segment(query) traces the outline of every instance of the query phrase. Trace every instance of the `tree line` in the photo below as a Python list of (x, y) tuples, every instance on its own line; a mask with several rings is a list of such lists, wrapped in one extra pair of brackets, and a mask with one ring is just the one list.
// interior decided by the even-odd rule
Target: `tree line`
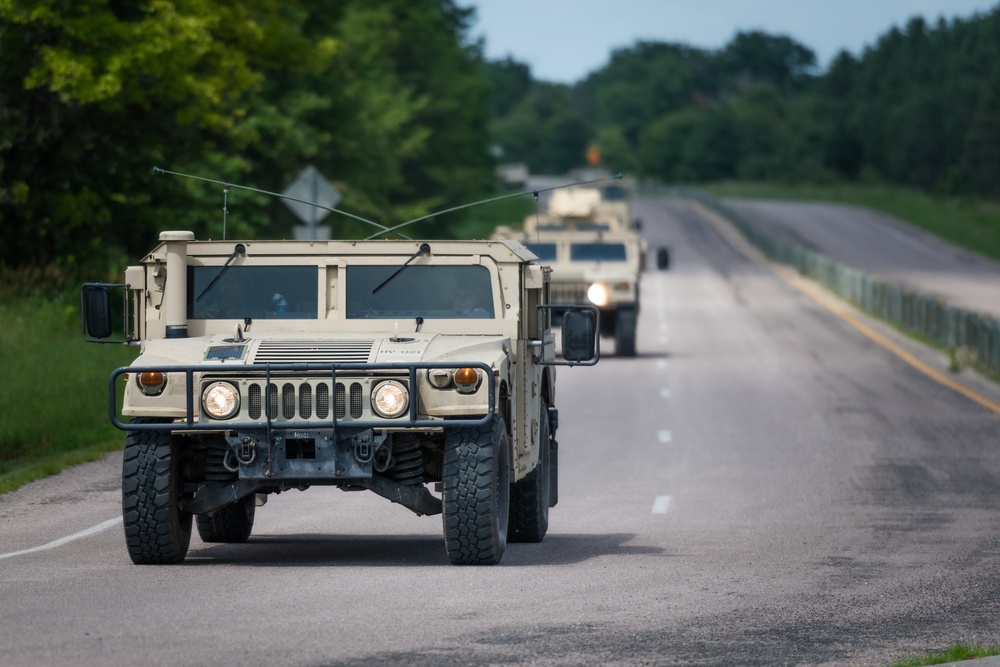
[(613, 52), (607, 65), (571, 86), (534, 81), (526, 65), (510, 59), (487, 64), (493, 88), (506, 91), (494, 101), (495, 129), (505, 156), (527, 162), (533, 170), (559, 173), (579, 165), (588, 147), (598, 148), (605, 166), (670, 183), (699, 183), (731, 179), (819, 183), (864, 180), (902, 185), (936, 193), (1000, 197), (1000, 9), (985, 14), (930, 25), (919, 17), (889, 31), (857, 57), (841, 51), (826, 72), (818, 72), (815, 52), (789, 38), (756, 31), (739, 33), (719, 51), (670, 43), (644, 42)]
[[(491, 194), (496, 161), (525, 161), (535, 173), (562, 173), (582, 165), (589, 149), (598, 149), (605, 167), (672, 184), (736, 179), (820, 183), (860, 180), (904, 185), (939, 193), (1000, 197), (1000, 7), (981, 15), (930, 24), (918, 18), (888, 32), (857, 58), (844, 51), (821, 73), (811, 49), (785, 36), (743, 31), (718, 51), (645, 40), (612, 53), (608, 64), (571, 86), (535, 81), (528, 66), (511, 58), (489, 62), (469, 34), (476, 15), (453, 0), (283, 0), (6, 0), (0, 11), (0, 267), (59, 266), (68, 271), (120, 270), (123, 258), (141, 255), (163, 229), (191, 229), (201, 238), (220, 238), (225, 214), (229, 238), (287, 237), (296, 220), (280, 201), (264, 195), (153, 173), (154, 167), (280, 192), (308, 163), (317, 167), (344, 194), (339, 209), (389, 225)], [(365, 237), (374, 229), (347, 217), (330, 217), (337, 238)], [(413, 232), (429, 237), (450, 235), (452, 220), (431, 218)]]
[[(451, 0), (339, 0), (36, 0), (12, 0), (0, 3), (0, 263), (12, 267), (57, 263), (69, 271), (79, 267), (119, 271), (123, 254), (133, 257), (149, 249), (162, 229), (191, 229), (201, 238), (221, 238), (225, 205), (229, 238), (287, 237), (296, 221), (278, 199), (187, 179), (153, 174), (155, 167), (279, 192), (311, 163), (344, 194), (339, 208), (390, 226), (491, 188), (489, 88), (479, 45), (466, 36), (474, 14)], [(357, 238), (376, 229), (335, 214), (330, 220), (338, 237)], [(421, 231), (440, 234), (432, 219)]]

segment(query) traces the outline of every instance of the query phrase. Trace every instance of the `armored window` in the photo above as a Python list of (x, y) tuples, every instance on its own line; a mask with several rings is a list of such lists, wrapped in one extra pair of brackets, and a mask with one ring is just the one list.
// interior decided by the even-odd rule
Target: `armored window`
[(575, 243), (571, 245), (571, 260), (583, 262), (623, 262), (627, 261), (626, 248), (624, 244), (620, 243)]
[(188, 319), (318, 319), (318, 268), (314, 266), (231, 266), (223, 272), (219, 266), (190, 266), (188, 270)]
[(394, 277), (390, 278), (400, 267), (396, 265), (353, 265), (346, 268), (346, 318), (353, 319), (422, 318), (429, 319), (462, 318), (494, 318), (494, 307), (491, 274), (486, 267), (477, 265), (409, 265)]
[(542, 262), (555, 260), (557, 256), (556, 243), (525, 243), (526, 247), (537, 256)]

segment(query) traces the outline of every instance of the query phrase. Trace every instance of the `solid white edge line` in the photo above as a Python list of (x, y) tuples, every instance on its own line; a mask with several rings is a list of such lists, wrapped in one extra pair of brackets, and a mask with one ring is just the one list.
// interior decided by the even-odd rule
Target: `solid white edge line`
[(121, 523), (123, 518), (118, 517), (106, 521), (79, 532), (56, 540), (47, 544), (32, 548), (15, 552), (0, 554), (0, 559), (4, 559), (55, 548), (62, 546), (68, 543), (94, 534), (105, 530)]
[(666, 514), (669, 508), (671, 500), (671, 496), (656, 496), (652, 509), (652, 514)]

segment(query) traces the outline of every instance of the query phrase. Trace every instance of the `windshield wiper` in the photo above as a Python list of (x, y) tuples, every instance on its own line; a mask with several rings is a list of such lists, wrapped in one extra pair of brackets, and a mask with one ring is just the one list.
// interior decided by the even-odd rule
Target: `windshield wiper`
[(430, 253), (431, 249), (428, 243), (421, 243), (417, 251), (402, 265), (379, 285), (372, 290), (372, 294), (375, 294), (402, 272), (413, 260), (420, 256)]
[(200, 301), (221, 278), (229, 268), (232, 261), (239, 255), (244, 255), (246, 250), (244, 245), (240, 243), (236, 245), (233, 252), (224, 265), (204, 290), (199, 295), (196, 299), (196, 302)]

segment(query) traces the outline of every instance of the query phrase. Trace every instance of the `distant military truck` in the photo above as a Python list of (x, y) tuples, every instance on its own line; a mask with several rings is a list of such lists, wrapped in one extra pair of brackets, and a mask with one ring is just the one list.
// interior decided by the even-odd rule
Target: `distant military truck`
[(518, 239), (544, 263), (552, 268), (552, 300), (564, 304), (592, 304), (600, 310), (600, 333), (615, 340), (615, 353), (619, 356), (636, 356), (637, 321), (640, 305), (640, 277), (645, 265), (647, 245), (644, 239), (631, 232), (608, 232), (585, 229), (551, 230), (540, 229), (532, 232), (498, 228), (494, 236)]
[[(495, 230), (493, 237), (519, 240), (539, 257), (540, 261), (552, 268), (552, 292), (554, 301), (572, 304), (592, 304), (600, 310), (600, 334), (615, 339), (617, 356), (636, 356), (637, 319), (640, 307), (640, 277), (646, 266), (647, 243), (635, 230), (628, 201), (606, 201), (602, 189), (581, 187), (553, 192), (546, 214), (527, 216), (521, 229), (502, 226)], [(669, 257), (664, 248), (657, 251), (657, 268), (668, 269)]]
[[(189, 231), (162, 232), (159, 245), (137, 265), (126, 268), (124, 285), (89, 283), (82, 290), (84, 337), (91, 342), (126, 342), (140, 347), (134, 364), (111, 373), (109, 402), (112, 424), (126, 432), (123, 472), (123, 514), (128, 554), (138, 564), (180, 563), (187, 554), (193, 522), (205, 542), (243, 542), (251, 535), (256, 510), (272, 493), (334, 485), (345, 491), (370, 490), (421, 515), (442, 514), (446, 555), (453, 564), (499, 563), (507, 542), (538, 542), (546, 535), (550, 508), (559, 500), (555, 365), (594, 364), (598, 358), (597, 313), (584, 307), (563, 308), (561, 358), (555, 355), (549, 273), (522, 244), (512, 241), (197, 241)], [(113, 337), (113, 311), (124, 310), (124, 339)]]

